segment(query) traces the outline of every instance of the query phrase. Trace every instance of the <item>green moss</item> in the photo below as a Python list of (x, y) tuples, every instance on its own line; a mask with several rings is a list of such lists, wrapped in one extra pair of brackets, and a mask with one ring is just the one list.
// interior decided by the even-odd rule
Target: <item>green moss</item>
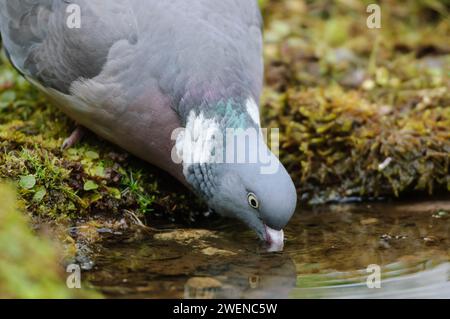
[[(285, 1), (270, 4), (266, 11), (274, 13), (266, 18), (268, 42), (266, 46), (266, 85), (263, 100), (264, 116), (267, 126), (281, 128), (281, 159), (292, 175), (302, 197), (313, 204), (350, 197), (399, 196), (410, 193), (432, 194), (450, 191), (449, 163), (450, 159), (450, 95), (449, 91), (450, 49), (446, 40), (450, 31), (447, 15), (437, 1), (382, 7), (382, 28), (371, 30), (366, 27), (365, 3), (361, 2), (331, 3), (323, 0), (312, 3)], [(289, 27), (280, 29), (280, 22)]]
[(76, 218), (97, 213), (120, 214), (128, 209), (141, 215), (150, 212), (170, 215), (177, 214), (188, 216), (192, 212), (205, 209), (195, 200), (186, 200), (188, 192), (180, 186), (173, 187), (177, 182), (167, 175), (132, 157), (111, 145), (94, 137), (88, 137), (81, 143), (73, 148), (63, 152), (59, 149), (64, 140), (70, 133), (70, 129), (73, 125), (59, 110), (50, 104), (6, 63), (4, 59), (0, 64), (0, 159), (0, 178), (14, 181), (18, 186), (20, 196), (24, 201), (27, 211), (35, 215), (54, 218)]
[(36, 236), (30, 229), (27, 219), (18, 210), (16, 206), (16, 196), (11, 187), (4, 184), (0, 184), (0, 233), (0, 298), (77, 298), (100, 297), (96, 292), (67, 288), (65, 276), (62, 265), (59, 264), (59, 255), (56, 248), (49, 239)]

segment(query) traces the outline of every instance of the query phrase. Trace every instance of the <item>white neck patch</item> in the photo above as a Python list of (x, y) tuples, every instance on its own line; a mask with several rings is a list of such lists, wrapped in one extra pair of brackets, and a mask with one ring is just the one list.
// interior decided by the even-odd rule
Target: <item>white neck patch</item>
[[(176, 137), (176, 141), (175, 148), (177, 157), (182, 162), (184, 175), (187, 176), (189, 166), (192, 164), (219, 163), (223, 161), (224, 148), (222, 139), (224, 132), (222, 132), (218, 121), (213, 118), (206, 118), (202, 112), (196, 114), (195, 110), (191, 110), (187, 118), (186, 127), (180, 131)], [(247, 113), (258, 126), (260, 126), (260, 115), (258, 106), (252, 97), (247, 99), (245, 106)]]
[(196, 112), (193, 109), (189, 114), (186, 124), (186, 128), (180, 132), (176, 139), (176, 146), (177, 155), (183, 162), (183, 172), (186, 177), (187, 173), (187, 168), (192, 164), (212, 163), (216, 161), (216, 157), (223, 152), (217, 149), (222, 143), (216, 143), (217, 136), (220, 136), (220, 128), (218, 122), (214, 119), (205, 118), (202, 112), (196, 116)]
[(258, 105), (256, 103), (253, 98), (251, 98), (251, 97), (247, 99), (246, 104), (246, 108), (247, 112), (255, 123), (259, 126), (260, 126), (260, 114)]

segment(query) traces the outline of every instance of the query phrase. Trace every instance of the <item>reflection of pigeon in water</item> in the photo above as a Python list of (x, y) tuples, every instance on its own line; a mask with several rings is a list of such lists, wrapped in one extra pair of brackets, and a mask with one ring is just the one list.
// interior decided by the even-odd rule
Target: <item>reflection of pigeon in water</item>
[[(247, 259), (220, 266), (216, 266), (212, 269), (208, 269), (208, 277), (198, 277), (190, 279), (185, 286), (185, 298), (194, 299), (214, 298), (217, 299), (227, 298), (234, 299), (279, 299), (288, 298), (291, 291), (296, 287), (297, 277), (296, 267), (294, 261), (287, 255), (252, 255)], [(215, 277), (209, 277), (214, 273)]]
[[(237, 298), (235, 297), (250, 299), (273, 299), (288, 298), (291, 291), (295, 288), (296, 282), (296, 268), (292, 259), (287, 255), (259, 256), (258, 261), (252, 261), (252, 263), (246, 263), (236, 264), (229, 276), (229, 282), (235, 281), (234, 285), (230, 285), (224, 289), (223, 294), (218, 298)], [(256, 269), (252, 265), (261, 265)]]
[[(261, 239), (281, 245), (283, 238), (282, 230), (292, 215), (296, 205), (296, 193), (292, 181), (284, 168), (263, 142), (259, 144), (260, 134), (249, 135), (244, 155), (253, 155), (262, 151), (269, 154), (268, 158), (279, 169), (267, 174), (262, 174), (264, 163), (259, 159), (250, 163), (217, 163), (216, 153), (223, 149), (227, 153), (229, 144), (220, 142), (228, 129), (260, 129), (258, 104), (263, 74), (262, 54), (261, 19), (256, 0), (117, 0), (113, 1), (93, 0), (36, 0), (32, 1), (0, 0), (0, 28), (6, 50), (14, 66), (32, 82), (53, 99), (67, 115), (99, 135), (167, 171), (190, 187), (218, 213), (238, 218), (257, 232)], [(182, 165), (174, 162), (171, 155), (173, 147), (184, 161)], [(172, 132), (179, 127), (187, 128), (174, 142)], [(72, 144), (80, 134), (77, 130), (67, 144)]]

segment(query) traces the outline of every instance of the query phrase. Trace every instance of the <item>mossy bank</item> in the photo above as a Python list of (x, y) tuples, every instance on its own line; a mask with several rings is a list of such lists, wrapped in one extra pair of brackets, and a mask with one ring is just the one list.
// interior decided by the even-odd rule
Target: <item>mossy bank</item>
[(266, 84), (263, 100), (264, 119), (267, 126), (281, 128), (281, 159), (293, 177), (304, 200), (314, 203), (341, 200), (345, 198), (358, 199), (406, 196), (412, 194), (450, 194), (449, 164), (450, 160), (450, 49), (448, 38), (450, 31), (448, 8), (441, 1), (382, 1), (380, 8), (380, 28), (370, 29), (367, 24), (369, 14), (365, 11), (370, 1), (348, 1), (336, 3), (325, 1), (289, 1), (266, 2), (266, 11), (271, 13), (266, 20)]
[[(266, 84), (262, 101), (264, 124), (281, 129), (281, 159), (294, 179), (303, 202), (318, 203), (346, 198), (370, 198), (384, 196), (401, 196), (414, 192), (426, 194), (448, 193), (450, 189), (449, 164), (450, 139), (449, 48), (448, 44), (449, 24), (447, 8), (436, 1), (418, 2), (414, 1), (382, 6), (382, 29), (369, 29), (366, 24), (366, 3), (349, 1), (333, 4), (327, 1), (286, 1), (262, 1), (265, 20), (265, 36)], [(53, 218), (75, 218), (105, 213), (119, 216), (126, 211), (151, 218), (157, 215), (185, 216), (188, 221), (206, 211), (206, 207), (197, 201), (170, 177), (95, 136), (88, 136), (82, 143), (63, 153), (59, 147), (75, 125), (43, 97), (12, 69), (3, 57), (0, 70), (0, 178), (15, 181), (27, 212)]]

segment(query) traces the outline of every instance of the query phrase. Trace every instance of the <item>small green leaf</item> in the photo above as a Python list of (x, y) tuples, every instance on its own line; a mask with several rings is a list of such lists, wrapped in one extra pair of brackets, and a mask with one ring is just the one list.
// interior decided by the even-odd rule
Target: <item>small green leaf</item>
[(70, 211), (72, 211), (76, 210), (76, 206), (75, 205), (71, 200), (68, 205), (68, 208), (66, 208)]
[(115, 198), (120, 200), (121, 198), (121, 194), (120, 190), (116, 188), (110, 187), (109, 189), (108, 187), (108, 192)]
[(84, 186), (84, 190), (87, 191), (95, 190), (98, 189), (99, 186), (94, 182), (90, 180), (86, 182), (85, 182)]
[(94, 160), (99, 158), (99, 154), (97, 152), (91, 151), (87, 151), (85, 154), (86, 157), (90, 159)]
[(22, 176), (20, 177), (19, 186), (24, 189), (31, 189), (35, 186), (36, 182), (36, 180), (34, 176), (32, 175), (28, 175), (26, 176)]
[(37, 191), (35, 193), (33, 197), (33, 200), (37, 202), (41, 202), (45, 196), (47, 192), (46, 191), (45, 187), (41, 186), (43, 187), (39, 187)]
[(92, 174), (96, 176), (103, 177), (105, 177), (105, 170), (103, 164), (98, 164), (100, 165), (95, 166), (91, 171)]

